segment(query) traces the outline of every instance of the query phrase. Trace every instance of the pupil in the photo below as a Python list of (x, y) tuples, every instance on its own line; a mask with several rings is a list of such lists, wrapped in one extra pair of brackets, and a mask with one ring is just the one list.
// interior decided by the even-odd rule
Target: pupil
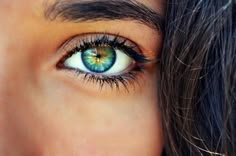
[(101, 58), (101, 54), (97, 54), (97, 58), (101, 59), (99, 58)]
[(110, 47), (99, 47), (95, 48), (91, 48), (86, 50), (82, 52), (82, 61), (85, 66), (89, 70), (93, 72), (100, 73), (106, 72), (108, 70), (113, 66), (116, 60), (116, 53), (114, 49)]

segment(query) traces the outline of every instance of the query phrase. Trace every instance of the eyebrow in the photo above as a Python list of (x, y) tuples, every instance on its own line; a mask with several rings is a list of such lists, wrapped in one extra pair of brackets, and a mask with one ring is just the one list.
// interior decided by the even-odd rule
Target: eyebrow
[(112, 20), (134, 20), (146, 25), (158, 31), (163, 32), (164, 26), (164, 19), (161, 15), (150, 8), (141, 3), (134, 0), (88, 0), (90, 1), (82, 0), (57, 0), (52, 4), (45, 6), (44, 13), (46, 19), (55, 20), (59, 18), (64, 21), (69, 21), (78, 22), (89, 21)]

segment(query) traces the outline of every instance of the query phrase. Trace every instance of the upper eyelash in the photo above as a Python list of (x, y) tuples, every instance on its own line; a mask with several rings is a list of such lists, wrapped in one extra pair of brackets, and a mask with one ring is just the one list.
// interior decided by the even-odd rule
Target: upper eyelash
[[(90, 35), (92, 36), (87, 38), (79, 40), (79, 44), (74, 45), (75, 47), (67, 54), (66, 55), (64, 59), (65, 59), (72, 56), (74, 54), (79, 51), (83, 51), (87, 49), (100, 46), (104, 46), (104, 45), (113, 47), (123, 51), (124, 53), (132, 58), (138, 63), (147, 63), (152, 61), (149, 59), (140, 52), (138, 51), (140, 50), (134, 50), (135, 48), (138, 49), (137, 45), (133, 44), (132, 46), (125, 43), (129, 40), (124, 38), (119, 37), (119, 34), (118, 34), (114, 36), (110, 35), (106, 34), (96, 34), (94, 38), (94, 35)], [(114, 39), (113, 40), (109, 39), (110, 36), (114, 37)]]

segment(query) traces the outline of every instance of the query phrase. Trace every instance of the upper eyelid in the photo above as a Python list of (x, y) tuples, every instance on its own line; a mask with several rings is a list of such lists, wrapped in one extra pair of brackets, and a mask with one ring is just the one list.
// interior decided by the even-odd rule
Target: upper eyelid
[(110, 36), (110, 40), (112, 38), (118, 37), (118, 39), (126, 40), (130, 43), (136, 46), (138, 46), (137, 43), (136, 43), (132, 40), (119, 34), (114, 34), (106, 32), (93, 32), (89, 33), (84, 33), (77, 35), (73, 35), (75, 36), (70, 37), (69, 41), (68, 39), (67, 41), (71, 42), (72, 40), (79, 39), (82, 41), (84, 39), (89, 40), (87, 39), (92, 40), (103, 37), (103, 36), (107, 36), (109, 38)]
[[(96, 33), (90, 32), (92, 33), (83, 33), (78, 35), (78, 34), (71, 37), (65, 41), (65, 42), (60, 45), (58, 49), (60, 49), (67, 50), (73, 47), (79, 46), (78, 45), (79, 42), (83, 42), (82, 38), (83, 39), (90, 40), (91, 38), (89, 37), (95, 37), (97, 39), (98, 36), (100, 36), (100, 37), (104, 35), (106, 35), (110, 37), (113, 37), (118, 36), (119, 39), (127, 40), (126, 41), (125, 45), (129, 46), (133, 46), (137, 48), (138, 52), (143, 54), (144, 53), (140, 50), (140, 46), (137, 43), (130, 39), (120, 35), (121, 34), (115, 34), (104, 32), (94, 32)], [(69, 46), (71, 47), (68, 47)]]
[[(138, 45), (132, 41), (126, 38), (119, 36), (119, 34), (114, 35), (106, 34), (96, 34), (89, 36), (92, 38), (86, 38), (86, 37), (83, 39), (79, 41), (83, 44), (86, 43), (100, 44), (104, 44), (102, 42), (106, 43), (111, 42), (115, 42), (115, 41), (121, 44), (122, 43), (126, 46), (136, 48), (136, 51), (140, 53), (142, 53), (142, 51), (140, 50)], [(101, 43), (97, 43), (97, 40), (101, 40)]]

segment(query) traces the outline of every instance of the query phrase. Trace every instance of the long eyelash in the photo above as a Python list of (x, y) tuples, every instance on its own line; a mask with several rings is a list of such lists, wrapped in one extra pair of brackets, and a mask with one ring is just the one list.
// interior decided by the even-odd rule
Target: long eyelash
[(147, 63), (151, 61), (152, 60), (150, 60), (140, 52), (138, 52), (135, 50), (134, 49), (138, 47), (135, 45), (129, 46), (131, 45), (126, 44), (127, 40), (128, 39), (120, 39), (118, 34), (113, 38), (115, 39), (110, 39), (110, 35), (104, 34), (101, 36), (102, 35), (98, 35), (93, 38), (94, 36), (91, 36), (91, 38), (82, 39), (78, 45), (73, 49), (69, 55), (67, 55), (67, 58), (79, 51), (83, 51), (88, 49), (91, 48), (102, 46), (109, 46), (113, 48), (121, 50), (136, 61), (136, 62), (141, 63)]
[[(119, 90), (121, 85), (129, 92), (129, 85), (133, 86), (134, 89), (135, 85), (135, 83), (137, 78), (139, 74), (145, 70), (145, 68), (144, 64), (150, 62), (150, 60), (140, 52), (138, 52), (134, 49), (139, 49), (134, 45), (128, 45), (127, 43), (127, 39), (120, 38), (118, 34), (114, 36), (106, 34), (99, 34), (97, 35), (91, 35), (91, 37), (88, 37), (79, 41), (78, 44), (74, 45), (73, 49), (68, 52), (67, 53), (59, 62), (57, 65), (58, 70), (59, 69), (66, 69), (75, 71), (76, 76), (83, 75), (83, 80), (85, 81), (94, 83), (99, 84), (101, 90), (103, 88), (106, 83), (109, 87), (113, 89), (114, 87)], [(84, 51), (91, 48), (98, 47), (100, 46), (109, 46), (115, 49), (118, 49), (125, 53), (130, 57), (134, 59), (136, 63), (134, 68), (129, 71), (129, 72), (119, 75), (113, 75), (109, 76), (90, 73), (85, 72), (77, 69), (72, 69), (68, 68), (63, 65), (65, 60), (70, 57), (74, 54), (80, 51)]]

